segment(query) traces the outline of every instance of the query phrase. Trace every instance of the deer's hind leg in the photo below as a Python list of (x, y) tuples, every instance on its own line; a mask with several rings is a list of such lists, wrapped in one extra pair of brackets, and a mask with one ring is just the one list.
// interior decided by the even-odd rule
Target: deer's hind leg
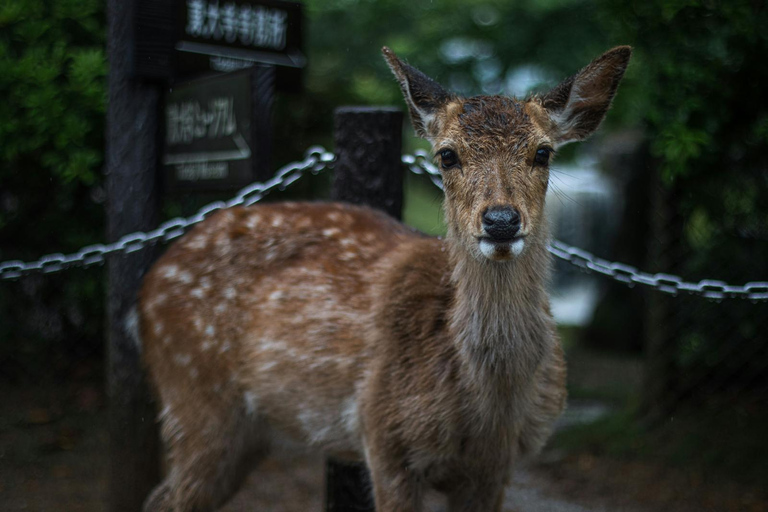
[(144, 507), (144, 512), (202, 512), (215, 510), (229, 499), (241, 484), (249, 468), (259, 459), (264, 457), (268, 450), (267, 433), (258, 426), (243, 407), (234, 407), (226, 403), (201, 404), (193, 401), (176, 407), (167, 406), (161, 414), (162, 433), (167, 452), (167, 474), (164, 480), (155, 488), (146, 501)]

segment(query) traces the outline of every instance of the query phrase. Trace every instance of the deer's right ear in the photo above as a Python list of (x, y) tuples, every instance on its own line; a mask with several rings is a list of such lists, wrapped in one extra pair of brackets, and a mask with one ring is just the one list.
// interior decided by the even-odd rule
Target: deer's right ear
[(388, 64), (398, 81), (409, 108), (413, 126), (418, 136), (428, 138), (435, 136), (439, 128), (436, 124), (437, 114), (441, 107), (453, 97), (436, 82), (417, 69), (405, 63), (396, 56), (388, 47), (383, 47), (382, 52)]

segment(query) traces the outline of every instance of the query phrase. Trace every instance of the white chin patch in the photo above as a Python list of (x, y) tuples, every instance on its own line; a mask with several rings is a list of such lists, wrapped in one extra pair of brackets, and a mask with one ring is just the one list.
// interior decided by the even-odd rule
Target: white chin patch
[(520, 238), (516, 240), (510, 245), (510, 250), (515, 256), (519, 256), (522, 252), (524, 248), (525, 244), (525, 240), (522, 238)]
[(493, 260), (506, 260), (513, 256), (517, 257), (521, 254), (525, 246), (525, 240), (520, 238), (510, 243), (496, 243), (482, 237), (479, 242), (479, 247), (482, 254), (487, 258)]

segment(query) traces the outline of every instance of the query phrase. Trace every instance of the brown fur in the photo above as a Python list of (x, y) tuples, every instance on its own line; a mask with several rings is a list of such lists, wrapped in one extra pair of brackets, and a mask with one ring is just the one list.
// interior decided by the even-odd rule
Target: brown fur
[[(212, 510), (225, 501), (239, 484), (250, 458), (264, 455), (274, 434), (283, 433), (336, 456), (365, 459), (371, 469), (377, 511), (420, 511), (422, 490), (429, 485), (448, 494), (450, 511), (498, 511), (514, 460), (540, 450), (565, 402), (565, 367), (545, 289), (549, 267), (544, 203), (549, 168), (535, 164), (536, 150), (585, 136), (600, 124), (582, 107), (591, 101), (605, 113), (629, 57), (627, 49), (610, 51), (560, 89), (555, 99), (532, 98), (524, 102), (500, 97), (456, 98), (385, 49), (385, 55), (402, 86), (417, 130), (432, 141), (436, 153), (448, 147), (458, 155), (461, 166), (443, 170), (449, 236), (444, 240), (425, 237), (372, 210), (343, 204), (289, 203), (226, 210), (201, 224), (168, 250), (145, 278), (139, 309), (145, 361), (159, 394), (163, 438), (168, 452), (168, 474), (146, 502), (147, 511)], [(496, 205), (515, 207), (521, 215), (522, 251), (504, 243), (481, 251), (482, 211)], [(567, 96), (574, 86), (581, 92), (576, 110)], [(587, 90), (602, 101), (583, 97)]]

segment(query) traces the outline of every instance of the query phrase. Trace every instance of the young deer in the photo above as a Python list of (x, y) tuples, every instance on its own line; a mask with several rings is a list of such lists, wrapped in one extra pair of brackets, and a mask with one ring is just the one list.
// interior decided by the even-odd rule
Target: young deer
[(424, 236), (371, 209), (332, 203), (285, 203), (224, 210), (198, 226), (168, 250), (146, 277), (139, 302), (144, 359), (160, 397), (162, 432), (168, 455), (168, 475), (147, 500), (146, 511), (213, 510), (234, 493), (249, 460), (264, 454), (274, 433), (285, 433), (337, 457), (364, 458), (371, 472), (378, 511), (420, 511), (422, 490), (429, 486), (448, 495), (449, 511), (499, 511), (513, 461), (541, 449), (565, 403), (565, 367), (546, 293), (550, 262), (544, 204), (549, 178), (548, 163), (557, 146), (587, 137), (599, 127), (630, 59), (629, 46), (610, 50), (548, 93), (521, 101), (498, 96), (456, 97), (385, 48), (383, 52), (403, 91), (417, 133), (431, 142), (444, 180), (448, 236), (443, 240)]

